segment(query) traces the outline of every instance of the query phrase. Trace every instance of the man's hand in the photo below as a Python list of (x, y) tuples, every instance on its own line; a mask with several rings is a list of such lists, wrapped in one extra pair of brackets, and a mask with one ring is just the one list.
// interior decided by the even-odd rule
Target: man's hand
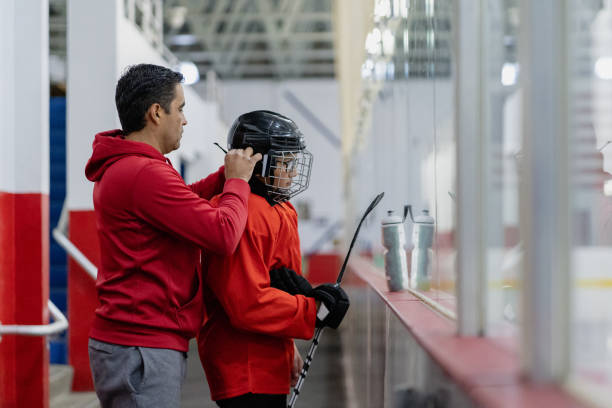
[(299, 378), (300, 371), (302, 370), (303, 364), (303, 360), (294, 342), (294, 356), (292, 368), (291, 373), (291, 387), (294, 387), (296, 385)]
[(239, 178), (244, 180), (247, 182), (249, 181), (256, 163), (263, 158), (262, 157), (261, 153), (253, 154), (253, 150), (250, 146), (245, 149), (233, 149), (228, 152), (225, 157), (225, 176), (226, 180), (233, 178)]

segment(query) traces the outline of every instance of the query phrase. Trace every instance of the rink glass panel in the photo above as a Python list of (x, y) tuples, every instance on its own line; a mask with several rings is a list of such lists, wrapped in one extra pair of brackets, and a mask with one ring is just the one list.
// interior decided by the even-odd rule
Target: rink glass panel
[(486, 334), (513, 348), (516, 348), (520, 311), (521, 264), (523, 249), (519, 234), (519, 172), (523, 155), (522, 146), (521, 99), (518, 58), (519, 0), (490, 0), (483, 7), (483, 60), (482, 64), (483, 82), (483, 160), (482, 190), (486, 198), (483, 223), (485, 242), (484, 266), (486, 279)]
[[(380, 45), (381, 54), (369, 54), (362, 69), (364, 114), (361, 120), (353, 160), (352, 190), (356, 209), (365, 208), (376, 192), (385, 191), (385, 198), (364, 228), (360, 241), (361, 248), (372, 249), (375, 264), (384, 267), (381, 239), (380, 222), (389, 209), (401, 214), (404, 205), (411, 204), (415, 217), (427, 209), (435, 221), (434, 241), (429, 251), (428, 270), (431, 286), (424, 294), (454, 310), (456, 244), (455, 240), (455, 205), (456, 177), (455, 162), (454, 89), (452, 43), (452, 1), (407, 0), (405, 12), (391, 18), (375, 20), (375, 27), (384, 39), (391, 33), (392, 47)], [(407, 257), (409, 271), (413, 250), (413, 223), (408, 219), (405, 224)]]
[(612, 142), (612, 26), (612, 1), (570, 0), (568, 51), (570, 73), (569, 93), (570, 131), (570, 202), (572, 237), (571, 269), (572, 275), (572, 321), (571, 364), (572, 378), (580, 384), (580, 388), (598, 401), (612, 401)]

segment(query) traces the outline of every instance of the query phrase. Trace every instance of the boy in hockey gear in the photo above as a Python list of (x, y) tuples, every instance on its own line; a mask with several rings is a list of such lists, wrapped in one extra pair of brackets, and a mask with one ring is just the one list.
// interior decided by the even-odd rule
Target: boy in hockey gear
[[(301, 272), (301, 257), (297, 225), (297, 214), (289, 199), (307, 188), (313, 156), (306, 150), (302, 134), (293, 121), (277, 113), (266, 111), (255, 111), (240, 116), (234, 123), (228, 135), (228, 148), (252, 147), (255, 153), (262, 153), (263, 159), (256, 167), (249, 183), (251, 187), (247, 225), (234, 256), (208, 255), (205, 259), (208, 272), (205, 277), (206, 318), (198, 337), (199, 354), (207, 376), (212, 398), (221, 407), (286, 407), (286, 399), (291, 383), (297, 380), (302, 363), (292, 338), (310, 339), (317, 324), (337, 327), (348, 307), (348, 299), (342, 288), (306, 288), (309, 295), (289, 293), (270, 287), (270, 271), (284, 267), (299, 276)], [(317, 301), (324, 303), (328, 312), (327, 317), (317, 323)]]

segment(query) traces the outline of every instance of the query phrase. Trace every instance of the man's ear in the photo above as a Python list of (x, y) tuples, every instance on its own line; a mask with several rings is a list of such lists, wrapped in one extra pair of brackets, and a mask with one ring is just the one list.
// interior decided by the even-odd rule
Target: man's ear
[(149, 108), (147, 112), (147, 117), (149, 120), (155, 124), (159, 124), (161, 119), (161, 112), (162, 108), (160, 104), (156, 103), (153, 103)]

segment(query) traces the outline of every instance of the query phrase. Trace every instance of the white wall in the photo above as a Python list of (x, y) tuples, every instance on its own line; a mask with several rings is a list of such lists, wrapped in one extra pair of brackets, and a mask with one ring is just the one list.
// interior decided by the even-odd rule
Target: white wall
[[(215, 117), (213, 113), (217, 105), (203, 100), (191, 86), (183, 85), (186, 103), (184, 110), (188, 123), (184, 130), (180, 149), (168, 155), (175, 167), (179, 166), (182, 159), (191, 160), (198, 154), (203, 154), (208, 147), (208, 141), (214, 139), (208, 130), (215, 125), (212, 121)], [(137, 27), (131, 22), (123, 17), (122, 10), (117, 17), (118, 27), (116, 41), (116, 47), (118, 58), (116, 68), (117, 72), (115, 82), (130, 65), (141, 63), (150, 63), (165, 66), (172, 68), (142, 35)], [(117, 127), (120, 127), (116, 113)]]
[(48, 55), (48, 2), (37, 0), (3, 0), (0, 4), (0, 52), (3, 58), (0, 68), (0, 191), (22, 193), (49, 193), (49, 88)]
[[(14, 134), (15, 132), (15, 82), (15, 64), (7, 63), (2, 63), (0, 66), (0, 91), (2, 94), (0, 101), (0, 191), (6, 191), (13, 192), (15, 189), (15, 160), (14, 156), (15, 142)], [(10, 1), (0, 2), (0, 52), (7, 61), (14, 61), (15, 55), (15, 26), (15, 0)]]
[(67, 200), (70, 209), (92, 209), (92, 193), (93, 185), (84, 176), (85, 165), (91, 154), (94, 133), (118, 127), (118, 119), (115, 112), (114, 91), (117, 74), (116, 69), (118, 57), (115, 45), (117, 21), (116, 1), (84, 1), (72, 0), (68, 2), (67, 15), (67, 162)]
[[(198, 144), (198, 149), (196, 150), (190, 148), (187, 143), (191, 144), (196, 138), (191, 138), (188, 142), (182, 141), (180, 150), (181, 154), (186, 151), (193, 154), (183, 156), (186, 166), (184, 177), (187, 183), (192, 183), (202, 178), (215, 171), (223, 164), (225, 153), (212, 143), (216, 142), (225, 149), (228, 128), (225, 122), (220, 118), (219, 107), (216, 103), (204, 101), (203, 108), (196, 112), (186, 109), (185, 113), (188, 121), (188, 125), (185, 129), (186, 133), (188, 128), (192, 129), (195, 127), (205, 129), (201, 135), (202, 140)], [(194, 126), (194, 122), (198, 123)]]
[[(67, 188), (69, 208), (73, 210), (87, 210), (93, 208), (92, 197), (93, 184), (84, 177), (84, 168), (91, 154), (94, 135), (99, 132), (120, 127), (114, 101), (116, 81), (130, 64), (149, 63), (168, 66), (157, 50), (152, 47), (135, 25), (124, 17), (122, 0), (95, 1), (69, 0), (68, 5), (68, 35), (67, 136)], [(214, 108), (205, 103), (190, 87), (184, 85), (186, 102), (185, 113), (188, 120), (179, 151), (168, 155), (177, 168), (182, 158), (189, 159), (204, 151), (212, 137), (209, 133), (211, 115), (206, 113)]]

